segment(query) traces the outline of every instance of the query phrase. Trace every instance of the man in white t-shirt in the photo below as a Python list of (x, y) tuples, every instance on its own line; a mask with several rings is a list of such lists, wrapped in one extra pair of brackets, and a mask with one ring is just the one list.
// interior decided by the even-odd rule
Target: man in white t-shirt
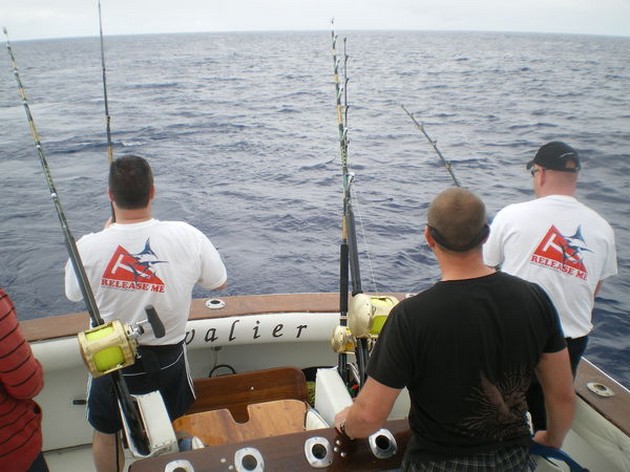
[[(500, 268), (505, 272), (539, 284), (549, 295), (558, 312), (567, 342), (574, 376), (579, 362), (586, 347), (589, 333), (592, 329), (592, 312), (595, 298), (603, 280), (617, 273), (615, 240), (612, 228), (604, 218), (575, 198), (578, 177), (581, 166), (577, 151), (565, 143), (556, 141), (543, 145), (532, 160), (526, 166), (533, 178), (533, 185), (536, 199), (521, 203), (509, 205), (501, 210), (492, 221), (489, 239), (484, 246), (484, 260), (487, 265)], [(544, 404), (538, 385), (534, 384), (528, 398), (535, 428), (545, 429)]]
[[(135, 156), (126, 156), (115, 160), (110, 166), (109, 181), (109, 194), (116, 222), (109, 223), (104, 230), (84, 236), (77, 243), (86, 274), (104, 322), (116, 319), (132, 324), (146, 319), (145, 307), (153, 305), (164, 325), (165, 335), (159, 339), (149, 330), (140, 338), (139, 360), (122, 371), (130, 393), (143, 393), (160, 390), (172, 421), (183, 414), (195, 399), (187, 361), (184, 339), (195, 283), (209, 290), (223, 289), (227, 282), (226, 269), (217, 250), (205, 235), (189, 224), (177, 221), (160, 221), (152, 217), (151, 206), (155, 193), (151, 168), (145, 159)], [(117, 438), (122, 427), (109, 375), (90, 380), (88, 395), (87, 418), (94, 429), (93, 448), (94, 463), (98, 472), (122, 470), (124, 459)], [(66, 265), (65, 284), (66, 296), (73, 301), (82, 300), (82, 293), (72, 266), (69, 260)]]

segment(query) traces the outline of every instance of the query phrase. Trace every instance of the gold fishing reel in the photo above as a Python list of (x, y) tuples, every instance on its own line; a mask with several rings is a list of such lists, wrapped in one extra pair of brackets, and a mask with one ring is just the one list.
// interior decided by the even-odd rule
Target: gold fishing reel
[(123, 324), (118, 319), (85, 331), (78, 333), (78, 340), (83, 360), (93, 377), (96, 378), (133, 364), (135, 361), (138, 342), (133, 330), (129, 325)]
[(139, 338), (146, 333), (145, 325), (149, 325), (156, 339), (162, 338), (165, 334), (165, 329), (153, 305), (146, 305), (145, 310), (147, 319), (131, 325), (124, 324), (118, 319), (77, 334), (82, 357), (89, 370), (95, 378), (125, 367), (132, 365), (135, 361)]
[(354, 296), (350, 302), (348, 314), (348, 326), (336, 326), (331, 337), (331, 347), (336, 353), (351, 352), (355, 350), (357, 338), (376, 339), (380, 333), (383, 326), (391, 310), (399, 301), (394, 297), (388, 296), (373, 296), (361, 293)]

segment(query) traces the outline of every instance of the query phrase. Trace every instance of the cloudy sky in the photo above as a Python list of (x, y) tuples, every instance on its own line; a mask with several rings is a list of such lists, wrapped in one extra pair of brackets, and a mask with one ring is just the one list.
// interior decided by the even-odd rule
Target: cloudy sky
[[(335, 0), (101, 0), (104, 35), (147, 33), (217, 31), (328, 30), (331, 16), (335, 18), (337, 30), (370, 29), (450, 30), (545, 32), (630, 36), (630, 0)], [(0, 25), (6, 26), (12, 40), (98, 35), (98, 0), (0, 0)]]

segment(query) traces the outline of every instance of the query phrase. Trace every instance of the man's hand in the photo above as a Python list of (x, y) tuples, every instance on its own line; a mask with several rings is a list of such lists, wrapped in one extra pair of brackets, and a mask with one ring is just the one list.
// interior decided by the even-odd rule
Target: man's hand
[(350, 407), (346, 407), (338, 413), (336, 414), (335, 419), (335, 428), (342, 434), (347, 436), (347, 435), (344, 429), (345, 429), (345, 422), (350, 409)]

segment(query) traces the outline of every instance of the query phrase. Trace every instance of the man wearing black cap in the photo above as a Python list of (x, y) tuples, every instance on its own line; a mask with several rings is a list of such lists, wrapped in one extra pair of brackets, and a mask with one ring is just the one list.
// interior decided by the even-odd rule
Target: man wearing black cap
[[(559, 313), (564, 333), (566, 337), (574, 376), (579, 362), (586, 347), (589, 333), (592, 329), (591, 317), (595, 297), (604, 279), (617, 273), (616, 250), (613, 230), (606, 220), (575, 198), (578, 176), (581, 166), (577, 150), (562, 142), (556, 141), (543, 145), (526, 167), (532, 175), (534, 192), (537, 199), (507, 206), (498, 213), (492, 222), (490, 236), (484, 247), (484, 261), (491, 267), (501, 267), (502, 271), (537, 283), (542, 286), (549, 295)], [(528, 401), (536, 429), (545, 427), (544, 401), (538, 385), (534, 384), (528, 395)]]

